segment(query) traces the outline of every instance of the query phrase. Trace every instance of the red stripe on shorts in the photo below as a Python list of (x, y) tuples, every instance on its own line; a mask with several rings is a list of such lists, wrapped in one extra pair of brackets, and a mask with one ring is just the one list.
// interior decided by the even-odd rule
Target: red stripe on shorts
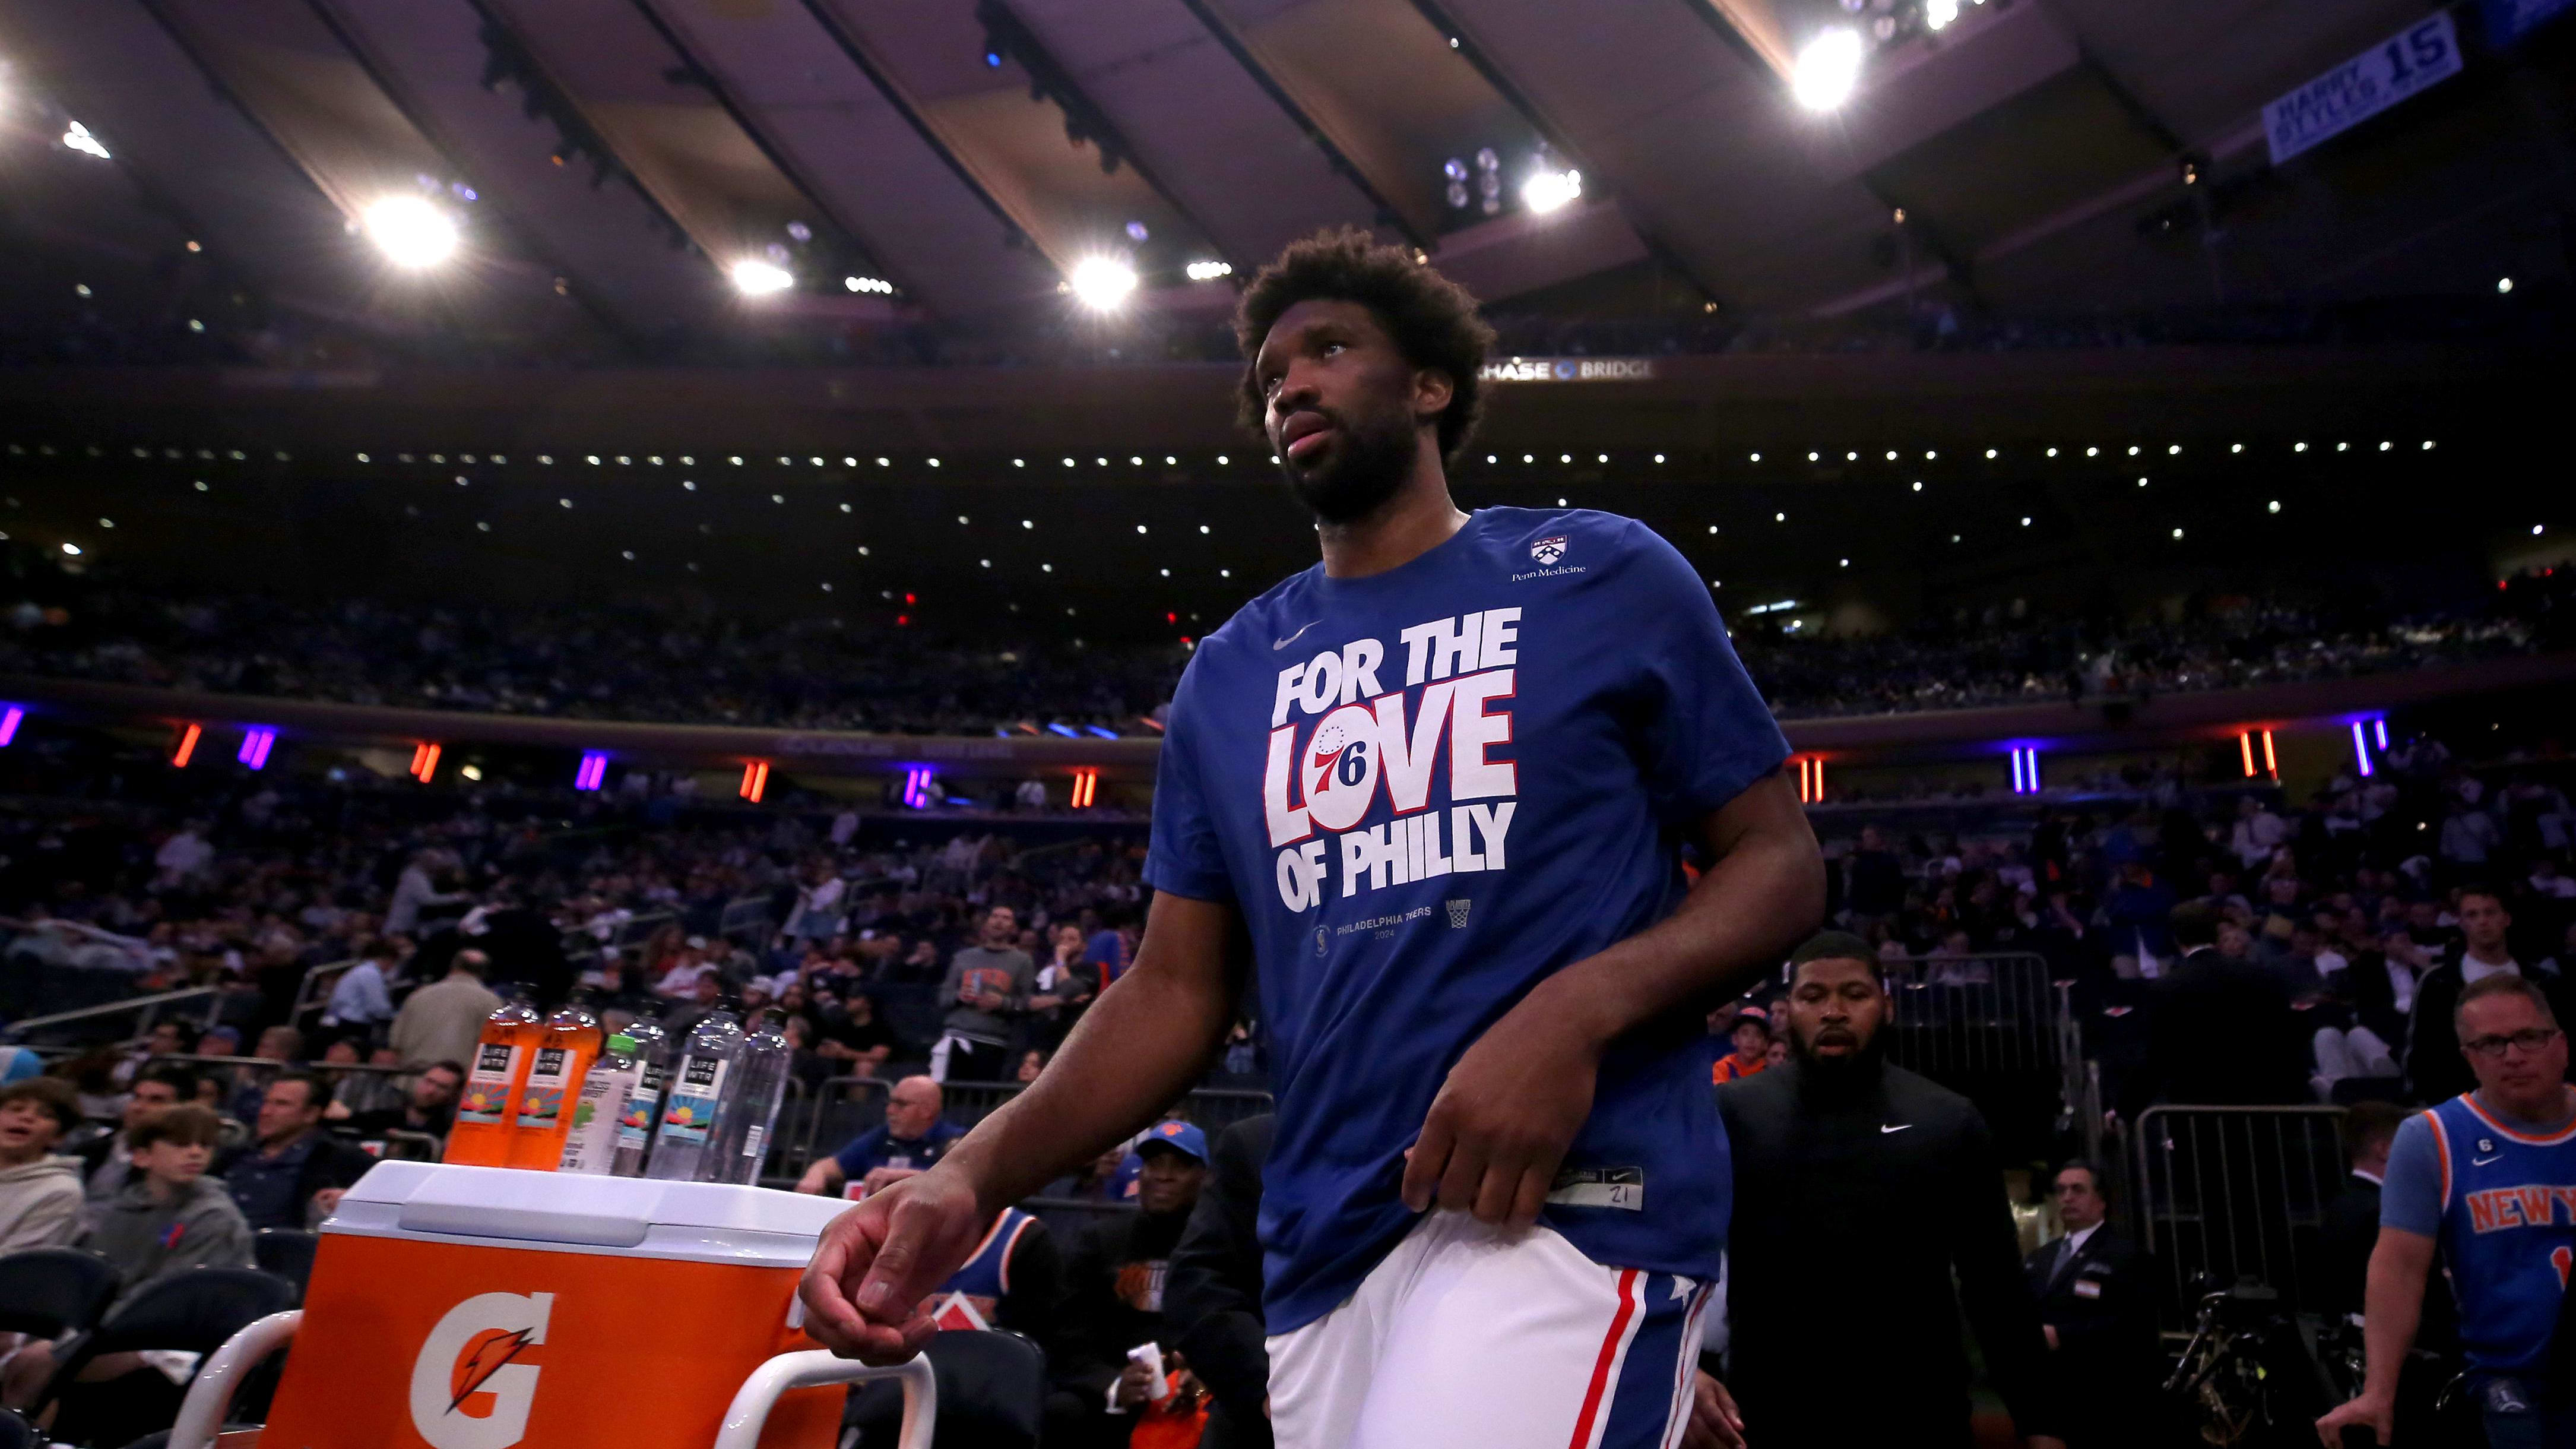
[(1609, 1391), (1611, 1379), (1627, 1324), (1637, 1310), (1635, 1292), (1640, 1276), (1639, 1269), (1622, 1270), (1617, 1285), (1619, 1307), (1600, 1350), (1569, 1449), (1589, 1449), (1596, 1418)]

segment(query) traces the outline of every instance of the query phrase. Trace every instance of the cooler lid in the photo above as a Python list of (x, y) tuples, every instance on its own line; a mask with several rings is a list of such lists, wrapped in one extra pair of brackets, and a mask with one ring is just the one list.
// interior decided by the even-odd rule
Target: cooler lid
[(821, 1228), (848, 1205), (837, 1200), (762, 1188), (388, 1160), (376, 1163), (347, 1194), (322, 1231), (672, 1258), (801, 1266), (810, 1256)]

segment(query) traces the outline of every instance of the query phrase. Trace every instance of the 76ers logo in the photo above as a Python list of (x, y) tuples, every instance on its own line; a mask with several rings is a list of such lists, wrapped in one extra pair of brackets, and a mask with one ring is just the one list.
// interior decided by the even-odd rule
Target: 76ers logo
[(1327, 831), (1339, 831), (1355, 825), (1366, 812), (1379, 780), (1378, 721), (1373, 711), (1355, 704), (1336, 709), (1322, 719), (1305, 753), (1301, 782), (1314, 824)]
[(1561, 535), (1544, 538), (1535, 542), (1530, 549), (1531, 557), (1541, 565), (1551, 565), (1557, 562), (1567, 550), (1567, 538)]

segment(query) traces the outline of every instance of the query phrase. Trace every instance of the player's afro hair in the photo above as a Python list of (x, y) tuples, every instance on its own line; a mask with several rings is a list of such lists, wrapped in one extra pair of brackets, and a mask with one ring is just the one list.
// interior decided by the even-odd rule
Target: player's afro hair
[(1256, 432), (1261, 431), (1265, 403), (1250, 363), (1279, 317), (1298, 302), (1319, 299), (1351, 301), (1366, 306), (1390, 334), (1399, 350), (1415, 367), (1440, 371), (1452, 381), (1453, 398), (1437, 421), (1438, 442), (1443, 459), (1453, 459), (1472, 433), (1481, 413), (1480, 369), (1495, 335), (1478, 314), (1476, 300), (1462, 287), (1414, 258), (1404, 247), (1377, 243), (1364, 230), (1344, 228), (1323, 231), (1294, 243), (1253, 278), (1240, 299), (1235, 324), (1238, 345), (1246, 361), (1239, 397), (1239, 419)]

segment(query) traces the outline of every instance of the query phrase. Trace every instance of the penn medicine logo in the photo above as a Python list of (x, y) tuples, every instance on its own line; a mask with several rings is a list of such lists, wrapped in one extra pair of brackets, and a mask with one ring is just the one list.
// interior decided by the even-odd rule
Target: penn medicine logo
[(468, 1298), (451, 1308), (425, 1338), (414, 1364), (409, 1391), (409, 1409), (415, 1431), (434, 1449), (507, 1449), (524, 1439), (540, 1368), (520, 1360), (527, 1350), (543, 1345), (554, 1294), (485, 1293)]
[(1541, 565), (1553, 565), (1567, 552), (1567, 537), (1560, 535), (1537, 540), (1531, 547), (1530, 556)]

